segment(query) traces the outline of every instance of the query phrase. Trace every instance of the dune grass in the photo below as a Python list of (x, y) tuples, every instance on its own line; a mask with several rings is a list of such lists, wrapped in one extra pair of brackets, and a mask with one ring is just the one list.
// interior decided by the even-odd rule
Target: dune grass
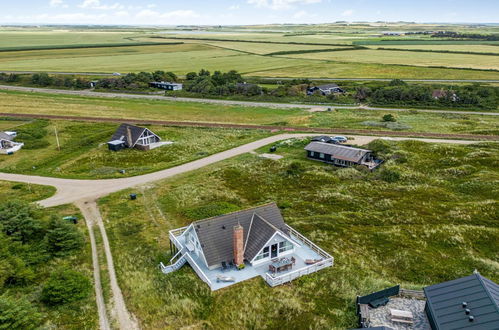
[(4, 201), (7, 200), (20, 199), (31, 202), (45, 199), (53, 195), (56, 191), (54, 187), (21, 183), (17, 183), (5, 181), (0, 181), (0, 200)]
[[(292, 140), (279, 144), (277, 153), (285, 157), (277, 162), (248, 154), (203, 169), (161, 182), (144, 191), (130, 190), (116, 193), (101, 200), (100, 204), (111, 245), (118, 278), (129, 308), (139, 320), (143, 329), (191, 327), (195, 328), (222, 329), (242, 328), (265, 329), (289, 328), (340, 329), (356, 327), (354, 297), (397, 284), (413, 289), (470, 274), (475, 269), (497, 282), (499, 271), (498, 249), (499, 231), (497, 224), (499, 176), (497, 170), (499, 151), (497, 144), (480, 144), (469, 146), (430, 144), (415, 141), (395, 142), (374, 142), (369, 146), (386, 160), (379, 171), (371, 173), (357, 168), (342, 169), (305, 159), (303, 148), (306, 141)], [(225, 203), (242, 209), (271, 201), (277, 202), (287, 222), (335, 257), (335, 267), (297, 279), (289, 284), (274, 288), (268, 287), (260, 277), (214, 292), (187, 266), (169, 275), (163, 275), (157, 268), (158, 263), (168, 261), (168, 230), (187, 225), (194, 220), (192, 210), (201, 210)], [(127, 196), (131, 191), (140, 193), (136, 202), (128, 201)]]

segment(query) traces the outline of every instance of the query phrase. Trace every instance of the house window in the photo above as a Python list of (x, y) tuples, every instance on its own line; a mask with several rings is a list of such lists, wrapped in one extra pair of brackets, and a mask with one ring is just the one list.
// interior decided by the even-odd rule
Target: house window
[(270, 257), (269, 256), (269, 251), (270, 253), (269, 249), (270, 250), (268, 246), (264, 248), (260, 254), (259, 254), (255, 257), (255, 261), (256, 261)]
[(282, 253), (289, 250), (293, 249), (293, 244), (292, 244), (288, 241), (284, 241), (279, 243), (279, 253)]
[(324, 159), (325, 157), (324, 153), (320, 153), (319, 156), (321, 159)]
[(312, 157), (314, 156), (314, 152), (312, 150), (310, 153), (311, 158)]

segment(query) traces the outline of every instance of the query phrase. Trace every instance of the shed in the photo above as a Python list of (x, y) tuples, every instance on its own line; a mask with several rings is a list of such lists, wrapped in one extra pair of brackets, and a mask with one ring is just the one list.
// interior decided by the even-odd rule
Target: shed
[(475, 272), (472, 275), (430, 286), (424, 288), (424, 292), (427, 299), (425, 311), (432, 329), (437, 330), (471, 329), (476, 330), (486, 330), (499, 329), (499, 285)]

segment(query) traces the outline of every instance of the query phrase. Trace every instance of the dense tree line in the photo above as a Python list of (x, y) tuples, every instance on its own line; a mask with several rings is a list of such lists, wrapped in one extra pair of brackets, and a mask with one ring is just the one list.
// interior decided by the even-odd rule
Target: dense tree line
[(246, 84), (240, 74), (234, 70), (224, 73), (220, 71), (216, 71), (212, 74), (207, 70), (203, 69), (198, 72), (200, 73), (191, 72), (186, 75), (186, 80), (184, 84), (184, 88), (187, 92), (198, 93), (208, 95), (216, 95), (223, 96), (239, 94), (242, 95), (251, 96), (260, 95), (263, 91), (261, 87), (255, 84)]
[(103, 79), (99, 80), (96, 85), (96, 88), (113, 89), (144, 89), (149, 87), (149, 83), (154, 81), (158, 81), (177, 82), (179, 78), (172, 72), (167, 72), (158, 70), (154, 72), (149, 72), (129, 73), (123, 76)]
[(475, 34), (467, 33), (462, 33), (450, 31), (440, 31), (433, 34), (432, 37), (445, 38), (466, 39), (484, 40), (487, 41), (499, 41), (499, 35), (488, 35), (473, 33)]
[[(84, 238), (75, 225), (57, 217), (53, 217), (44, 221), (42, 212), (35, 207), (25, 202), (17, 201), (8, 201), (0, 204), (0, 329), (34, 329), (39, 327), (43, 321), (42, 313), (38, 306), (42, 304), (49, 306), (57, 306), (87, 297), (91, 290), (91, 282), (87, 277), (80, 273), (63, 266), (58, 266), (50, 270), (49, 274), (41, 270), (48, 264), (55, 265), (58, 261), (75, 254), (83, 248)], [(28, 295), (16, 295), (16, 292), (28, 292), (32, 292)], [(41, 286), (41, 292), (37, 290)]]

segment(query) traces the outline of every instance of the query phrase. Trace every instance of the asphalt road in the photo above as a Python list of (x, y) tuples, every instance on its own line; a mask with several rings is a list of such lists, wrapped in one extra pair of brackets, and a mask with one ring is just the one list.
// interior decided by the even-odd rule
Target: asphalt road
[[(169, 97), (161, 95), (148, 95), (104, 92), (97, 92), (89, 90), (68, 90), (28, 87), (5, 85), (0, 85), (0, 90), (4, 90), (45, 93), (82, 96), (109, 98), (143, 99), (156, 100), (161, 100), (181, 102), (190, 102), (229, 105), (256, 107), (278, 108), (285, 109), (303, 109), (313, 111), (327, 111), (328, 108), (341, 109), (355, 109), (377, 111), (389, 111), (402, 112), (416, 110), (405, 108), (390, 108), (359, 106), (341, 106), (318, 104), (304, 104), (282, 103), (258, 102), (227, 100), (178, 97)], [(420, 112), (458, 114), (483, 115), (498, 116), (499, 112), (467, 111), (444, 110), (416, 109)]]
[[(115, 192), (153, 182), (191, 171), (246, 153), (275, 142), (291, 138), (313, 136), (317, 134), (281, 134), (261, 139), (226, 151), (225, 151), (197, 160), (171, 168), (148, 174), (133, 177), (114, 179), (84, 180), (46, 177), (4, 173), (0, 173), (0, 180), (30, 183), (34, 184), (54, 186), (57, 190), (55, 195), (38, 203), (45, 207), (51, 207), (86, 200), (94, 200)], [(476, 141), (432, 139), (413, 139), (428, 142), (462, 144), (467, 144), (476, 143)], [(363, 145), (381, 137), (365, 136), (352, 136), (354, 144)], [(406, 140), (414, 138), (393, 137), (383, 139), (398, 140)]]

